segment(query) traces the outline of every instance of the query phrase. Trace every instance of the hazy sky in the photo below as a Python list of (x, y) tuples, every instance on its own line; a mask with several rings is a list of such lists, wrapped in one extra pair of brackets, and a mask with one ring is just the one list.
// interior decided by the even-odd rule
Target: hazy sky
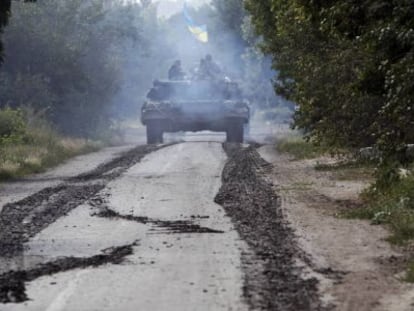
[[(183, 4), (185, 0), (158, 0), (159, 6), (158, 15), (164, 17), (168, 17), (182, 10)], [(208, 0), (187, 0), (187, 3), (194, 6), (199, 6), (203, 4), (211, 2)]]

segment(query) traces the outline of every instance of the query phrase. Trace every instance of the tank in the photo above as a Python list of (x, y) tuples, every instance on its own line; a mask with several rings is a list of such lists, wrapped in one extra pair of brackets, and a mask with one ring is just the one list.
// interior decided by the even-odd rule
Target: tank
[(248, 102), (244, 99), (237, 83), (229, 80), (218, 81), (202, 80), (198, 81), (194, 80), (178, 81), (163, 81), (155, 80), (141, 111), (141, 121), (146, 126), (147, 138), (147, 144), (155, 144), (163, 142), (163, 134), (167, 132), (172, 133), (182, 131), (189, 131), (194, 132), (207, 130), (226, 133), (226, 141), (234, 143), (242, 143), (244, 139), (244, 129), (249, 121), (250, 113)]

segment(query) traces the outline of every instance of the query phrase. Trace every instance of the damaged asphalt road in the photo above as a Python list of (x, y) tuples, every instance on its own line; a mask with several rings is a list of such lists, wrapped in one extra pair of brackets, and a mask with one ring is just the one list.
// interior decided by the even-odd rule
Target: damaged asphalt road
[(45, 189), (20, 201), (5, 205), (0, 211), (0, 310), (278, 310), (324, 310), (318, 295), (318, 281), (313, 278), (303, 278), (295, 260), (303, 255), (295, 244), (293, 234), (279, 209), (278, 199), (266, 177), (267, 162), (263, 161), (254, 148), (210, 142), (189, 142), (172, 145), (156, 146), (140, 146), (89, 172), (69, 179), (60, 185)]

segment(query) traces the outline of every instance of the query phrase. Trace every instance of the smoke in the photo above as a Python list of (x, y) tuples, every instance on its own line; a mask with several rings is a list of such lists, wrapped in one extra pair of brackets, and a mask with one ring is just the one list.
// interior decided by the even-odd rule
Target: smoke
[[(210, 41), (206, 43), (198, 41), (188, 28), (182, 12), (183, 1), (160, 1), (142, 10), (143, 20), (137, 22), (137, 27), (141, 28), (141, 33), (145, 38), (145, 45), (139, 47), (132, 44), (125, 49), (122, 71), (123, 81), (121, 89), (114, 101), (114, 114), (127, 118), (139, 115), (141, 105), (145, 102), (148, 92), (153, 85), (153, 80), (166, 80), (169, 68), (176, 60), (180, 60), (184, 71), (190, 76), (200, 64), (200, 60), (208, 54), (212, 55), (213, 59), (219, 66), (224, 74), (232, 80), (238, 82), (246, 96), (253, 104), (255, 98), (264, 97), (257, 100), (256, 104), (270, 107), (279, 105), (286, 106), (282, 99), (274, 95), (271, 80), (275, 74), (269, 61), (264, 61), (264, 66), (268, 68), (260, 73), (261, 82), (245, 80), (250, 75), (249, 71), (259, 70), (253, 67), (258, 66), (253, 58), (249, 64), (243, 57), (248, 46), (238, 33), (226, 28), (219, 20), (217, 16), (213, 16), (214, 11), (209, 4), (190, 7), (190, 12), (195, 21), (200, 25), (207, 24)], [(259, 112), (253, 122), (263, 129), (270, 114)], [(284, 119), (291, 119), (291, 113), (284, 111)], [(175, 14), (165, 14), (166, 9), (175, 11)], [(259, 110), (253, 106), (252, 110), (255, 114)], [(199, 89), (198, 94), (203, 94), (203, 90)], [(248, 85), (257, 83), (261, 85)]]

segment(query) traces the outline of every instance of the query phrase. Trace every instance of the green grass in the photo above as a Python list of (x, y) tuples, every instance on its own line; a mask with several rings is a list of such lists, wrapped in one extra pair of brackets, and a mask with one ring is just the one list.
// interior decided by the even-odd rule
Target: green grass
[(37, 126), (29, 129), (23, 139), (5, 144), (0, 146), (0, 181), (4, 181), (22, 177), (30, 174), (43, 172), (48, 168), (55, 166), (74, 156), (97, 150), (101, 147), (100, 144), (83, 139), (64, 138), (60, 136), (52, 129), (46, 125), (41, 125), (37, 124)]
[(364, 208), (357, 209), (347, 212), (345, 216), (349, 218), (369, 219), (373, 224), (382, 224), (386, 225), (391, 229), (392, 233), (389, 241), (395, 244), (404, 244), (410, 240), (414, 240), (414, 177), (411, 175), (393, 184), (384, 191), (378, 191), (373, 187), (362, 195), (362, 197), (366, 203)]
[(315, 158), (322, 155), (327, 152), (322, 147), (316, 146), (310, 142), (305, 141), (302, 137), (294, 136), (284, 138), (278, 142), (277, 146), (277, 150), (282, 153), (287, 153), (293, 155), (296, 160), (307, 159)]
[[(384, 225), (390, 229), (391, 233), (390, 237), (387, 239), (390, 243), (403, 246), (412, 244), (414, 240), (414, 176), (411, 169), (411, 173), (390, 184), (385, 188), (377, 189), (374, 185), (360, 196), (365, 202), (362, 207), (345, 212), (342, 216), (349, 218), (365, 219), (370, 221), (375, 225)], [(414, 259), (407, 266), (407, 270), (404, 280), (408, 282), (414, 283)]]

